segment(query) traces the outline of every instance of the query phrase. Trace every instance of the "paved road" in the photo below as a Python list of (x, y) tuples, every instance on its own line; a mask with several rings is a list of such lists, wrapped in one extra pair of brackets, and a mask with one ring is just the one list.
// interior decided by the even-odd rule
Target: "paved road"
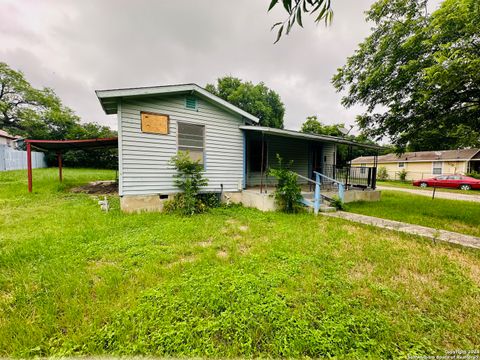
[(325, 213), (319, 213), (322, 215), (332, 217), (340, 218), (364, 224), (372, 225), (378, 227), (402, 232), (410, 234), (422, 236), (430, 239), (434, 241), (441, 241), (460, 245), (473, 248), (480, 249), (480, 238), (473, 236), (458, 233), (437, 229), (406, 223), (358, 214), (339, 211), (341, 212)]
[[(480, 195), (469, 195), (458, 193), (451, 192), (435, 191), (435, 198), (440, 198), (454, 200), (458, 200), (476, 202), (480, 202)], [(432, 197), (433, 190), (420, 190), (404, 188), (389, 186), (377, 186), (377, 189), (382, 190), (389, 190), (405, 192), (417, 195)]]

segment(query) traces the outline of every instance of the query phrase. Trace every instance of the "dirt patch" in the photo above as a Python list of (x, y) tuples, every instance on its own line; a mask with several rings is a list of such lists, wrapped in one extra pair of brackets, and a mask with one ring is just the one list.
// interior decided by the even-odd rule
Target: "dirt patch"
[(228, 252), (225, 250), (220, 250), (217, 252), (217, 256), (220, 258), (227, 258), (228, 256)]
[(96, 194), (118, 194), (118, 183), (115, 181), (96, 181), (94, 182), (90, 182), (89, 184), (77, 187), (71, 189), (71, 192), (75, 193)]
[(207, 239), (206, 241), (198, 242), (197, 245), (201, 247), (207, 247), (211, 246), (213, 241), (212, 240), (211, 238)]

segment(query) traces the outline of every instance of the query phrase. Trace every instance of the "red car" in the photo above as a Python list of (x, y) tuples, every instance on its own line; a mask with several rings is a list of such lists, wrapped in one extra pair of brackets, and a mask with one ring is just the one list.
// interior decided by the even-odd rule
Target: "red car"
[(428, 187), (456, 188), (463, 190), (480, 189), (480, 180), (470, 177), (462, 175), (441, 175), (433, 178), (417, 180), (413, 181), (413, 186)]

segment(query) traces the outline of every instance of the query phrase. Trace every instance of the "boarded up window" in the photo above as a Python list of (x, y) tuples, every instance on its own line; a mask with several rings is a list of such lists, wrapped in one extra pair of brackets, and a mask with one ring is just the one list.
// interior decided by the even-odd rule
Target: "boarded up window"
[(188, 152), (192, 160), (198, 161), (202, 164), (204, 164), (204, 145), (205, 127), (202, 125), (198, 125), (178, 122), (178, 151)]
[(163, 134), (169, 134), (169, 115), (141, 112), (141, 128), (142, 132), (148, 133)]

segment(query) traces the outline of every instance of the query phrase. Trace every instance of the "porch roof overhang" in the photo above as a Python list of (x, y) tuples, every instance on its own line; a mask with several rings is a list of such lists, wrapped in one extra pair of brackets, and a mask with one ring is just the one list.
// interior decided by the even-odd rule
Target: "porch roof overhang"
[(258, 132), (271, 135), (283, 137), (296, 138), (306, 140), (324, 142), (329, 142), (338, 144), (342, 144), (365, 148), (380, 150), (384, 148), (377, 145), (363, 144), (333, 136), (312, 134), (310, 133), (303, 133), (298, 131), (281, 129), (267, 127), (255, 126), (240, 126), (240, 129), (245, 131)]

